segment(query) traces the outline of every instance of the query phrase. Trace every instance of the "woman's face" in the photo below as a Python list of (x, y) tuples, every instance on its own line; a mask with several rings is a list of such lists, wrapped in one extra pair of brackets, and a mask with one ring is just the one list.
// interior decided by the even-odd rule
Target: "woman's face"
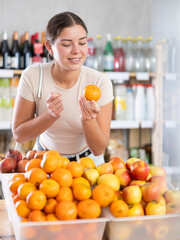
[(53, 56), (56, 63), (65, 70), (72, 71), (78, 70), (83, 64), (87, 56), (88, 51), (87, 34), (84, 28), (80, 25), (73, 25), (75, 26), (64, 28), (63, 30), (59, 35), (52, 46), (51, 45), (53, 52)]

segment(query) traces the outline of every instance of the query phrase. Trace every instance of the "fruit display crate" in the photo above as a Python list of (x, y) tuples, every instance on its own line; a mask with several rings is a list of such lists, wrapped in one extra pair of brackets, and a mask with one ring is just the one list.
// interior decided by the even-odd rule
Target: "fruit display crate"
[(44, 222), (21, 222), (20, 218), (17, 214), (10, 192), (8, 188), (8, 182), (12, 175), (13, 174), (2, 174), (1, 177), (2, 183), (2, 187), (5, 199), (6, 206), (8, 213), (9, 219), (12, 223), (13, 229), (15, 234), (16, 240), (37, 239), (50, 240), (48, 239), (59, 240), (85, 240), (83, 239), (90, 240), (102, 240), (106, 224), (109, 220), (105, 213), (104, 209), (103, 209), (100, 217), (95, 219), (82, 219), (62, 221)]

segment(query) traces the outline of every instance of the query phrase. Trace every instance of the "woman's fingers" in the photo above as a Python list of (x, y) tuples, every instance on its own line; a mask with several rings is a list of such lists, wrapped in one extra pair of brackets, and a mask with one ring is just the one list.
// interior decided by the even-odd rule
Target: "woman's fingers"
[(48, 97), (46, 101), (47, 105), (47, 107), (49, 111), (52, 115), (52, 116), (58, 118), (56, 117), (60, 117), (61, 113), (64, 108), (63, 109), (63, 104), (62, 100), (61, 95), (62, 94), (58, 93), (51, 92)]
[(82, 118), (83, 120), (87, 120), (96, 118), (98, 113), (99, 113), (100, 109), (100, 108), (97, 103), (98, 102), (92, 101), (87, 101), (85, 97), (83, 96), (81, 96), (79, 102), (81, 110)]

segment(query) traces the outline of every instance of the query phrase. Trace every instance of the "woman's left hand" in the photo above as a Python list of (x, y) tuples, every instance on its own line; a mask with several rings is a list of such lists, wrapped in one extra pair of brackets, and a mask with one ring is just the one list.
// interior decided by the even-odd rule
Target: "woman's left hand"
[(91, 120), (91, 119), (95, 119), (100, 111), (100, 108), (96, 101), (92, 100), (92, 101), (85, 100), (87, 99), (82, 95), (80, 98), (79, 102), (81, 111), (81, 117), (82, 121)]

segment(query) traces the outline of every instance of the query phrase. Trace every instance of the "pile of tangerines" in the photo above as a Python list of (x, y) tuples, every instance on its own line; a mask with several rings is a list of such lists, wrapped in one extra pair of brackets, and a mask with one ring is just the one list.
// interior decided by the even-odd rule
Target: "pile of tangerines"
[[(90, 168), (94, 169), (96, 167), (92, 159), (87, 157), (81, 158), (79, 162), (74, 161), (70, 162), (67, 158), (62, 156), (57, 152), (51, 149), (50, 151), (40, 152), (39, 157), (36, 153), (36, 158), (30, 159), (26, 165), (26, 170), (25, 174), (21, 173), (17, 173), (12, 176), (8, 183), (9, 189), (12, 194), (13, 199), (18, 215), (22, 218), (21, 221), (46, 221), (69, 220), (80, 218), (82, 219), (95, 218), (99, 217), (101, 213), (101, 206), (100, 202), (104, 202), (107, 201), (106, 197), (100, 194), (100, 192), (92, 188), (88, 180), (83, 177), (84, 168)], [(102, 191), (108, 190), (111, 194), (111, 201), (114, 195), (114, 190), (108, 186), (100, 185), (99, 188)], [(95, 199), (99, 199), (99, 203)]]

